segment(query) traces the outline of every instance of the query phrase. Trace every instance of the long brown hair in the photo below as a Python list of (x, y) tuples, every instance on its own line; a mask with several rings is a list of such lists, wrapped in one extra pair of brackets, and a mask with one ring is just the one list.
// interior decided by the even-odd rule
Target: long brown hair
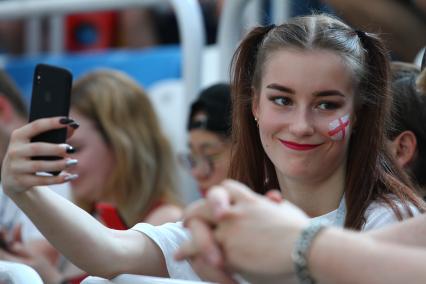
[(424, 205), (421, 200), (413, 191), (407, 175), (399, 170), (390, 157), (386, 149), (384, 135), (390, 107), (389, 84), (389, 62), (387, 52), (382, 42), (376, 35), (354, 30), (339, 20), (327, 15), (312, 15), (303, 17), (297, 17), (279, 26), (257, 27), (250, 31), (240, 44), (233, 58), (231, 68), (231, 77), (233, 105), (232, 133), (233, 149), (230, 170), (230, 177), (241, 181), (259, 193), (265, 193), (268, 189), (280, 188), (274, 166), (263, 149), (256, 124), (252, 112), (252, 102), (257, 99), (254, 91), (260, 88), (264, 65), (271, 53), (286, 48), (305, 50), (321, 49), (334, 52), (340, 56), (353, 72), (356, 89), (355, 106), (356, 123), (349, 144), (345, 185), (345, 198), (347, 209), (345, 227), (360, 229), (365, 222), (364, 214), (368, 206), (374, 201), (382, 201), (389, 205), (400, 220), (403, 214), (395, 204), (395, 199), (400, 200), (409, 215), (413, 215), (408, 204), (414, 204), (422, 211)]
[(73, 86), (71, 100), (71, 106), (79, 113), (93, 122), (105, 142), (113, 153), (116, 163), (113, 173), (105, 183), (105, 187), (102, 191), (104, 197), (114, 200), (121, 215), (128, 226), (132, 226), (141, 220), (157, 201), (161, 201), (179, 204), (177, 198), (176, 162), (170, 145), (162, 131), (152, 104), (140, 86), (125, 74), (114, 70), (98, 70), (93, 71), (79, 79)]

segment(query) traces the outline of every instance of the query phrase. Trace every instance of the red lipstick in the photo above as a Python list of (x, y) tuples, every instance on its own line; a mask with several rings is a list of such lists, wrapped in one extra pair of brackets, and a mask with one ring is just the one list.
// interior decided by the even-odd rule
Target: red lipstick
[(305, 151), (313, 149), (323, 144), (301, 144), (294, 142), (287, 141), (281, 140), (279, 141), (285, 146), (293, 150), (300, 151)]

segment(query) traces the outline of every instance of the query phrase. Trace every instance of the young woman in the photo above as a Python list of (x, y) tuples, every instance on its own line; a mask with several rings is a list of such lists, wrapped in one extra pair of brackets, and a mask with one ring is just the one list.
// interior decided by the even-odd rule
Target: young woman
[[(178, 197), (176, 170), (176, 162), (169, 143), (161, 131), (160, 125), (150, 101), (141, 88), (125, 74), (111, 69), (91, 72), (76, 81), (72, 89), (71, 104), (71, 116), (80, 122), (79, 131), (68, 141), (76, 153), (70, 154), (68, 172), (72, 175), (80, 177), (70, 181), (74, 202), (109, 228), (123, 230), (132, 227), (140, 221), (156, 225), (179, 220), (182, 216), (182, 211)], [(77, 269), (62, 257), (57, 262), (57, 266), (48, 265), (43, 256), (24, 247), (21, 247), (6, 259), (31, 264), (43, 278), (45, 282), (52, 283), (59, 282), (59, 279), (66, 279), (75, 284), (88, 275)], [(78, 164), (74, 164), (78, 159)]]
[[(257, 192), (263, 193), (270, 189), (280, 189), (284, 197), (299, 206), (311, 217), (319, 217), (319, 222), (356, 229), (367, 229), (394, 222), (423, 210), (423, 202), (411, 190), (408, 180), (393, 163), (385, 149), (384, 128), (388, 107), (389, 63), (382, 43), (373, 35), (355, 31), (338, 20), (324, 15), (296, 18), (280, 26), (255, 28), (245, 37), (235, 55), (233, 69), (233, 142), (230, 176), (244, 183)], [(199, 279), (187, 261), (179, 263), (174, 260), (173, 253), (189, 237), (180, 224), (172, 223), (157, 227), (141, 223), (126, 231), (109, 230), (72, 205), (40, 185), (58, 183), (79, 177), (70, 174), (54, 177), (37, 177), (34, 172), (67, 169), (67, 146), (29, 142), (31, 137), (46, 130), (64, 127), (64, 121), (58, 118), (38, 120), (14, 131), (2, 170), (2, 179), (5, 191), (26, 213), (53, 244), (80, 267), (92, 274), (110, 277), (122, 272), (165, 276), (195, 280)], [(64, 160), (36, 162), (28, 160), (36, 154), (62, 155)]]
[(231, 152), (230, 125), (231, 127), (231, 103), (230, 84), (219, 83), (202, 90), (197, 100), (191, 106), (188, 126), (190, 155), (181, 155), (180, 159), (190, 170), (199, 187), (199, 191), (203, 197), (210, 187), (223, 181), (228, 175)]
[(392, 155), (395, 159), (398, 165), (408, 173), (412, 180), (420, 189), (423, 197), (426, 197), (426, 177), (423, 172), (426, 166), (426, 125), (422, 122), (426, 120), (426, 88), (421, 86), (426, 84), (426, 70), (421, 71), (415, 65), (401, 62), (394, 62), (391, 64), (392, 78), (391, 91), (392, 95), (391, 122), (387, 132), (388, 146)]
[[(80, 123), (80, 128), (68, 142), (77, 151), (70, 157), (78, 161), (78, 165), (69, 168), (69, 173), (80, 176), (71, 182), (71, 188), (78, 205), (99, 216), (109, 226), (115, 229), (127, 229), (142, 221), (157, 225), (168, 222), (175, 222), (181, 218), (181, 210), (178, 196), (176, 170), (176, 162), (169, 143), (163, 133), (151, 103), (141, 88), (126, 75), (117, 71), (105, 70), (91, 72), (77, 80), (72, 90), (70, 115)], [(97, 202), (105, 202), (97, 206)], [(116, 213), (114, 207), (118, 208)]]

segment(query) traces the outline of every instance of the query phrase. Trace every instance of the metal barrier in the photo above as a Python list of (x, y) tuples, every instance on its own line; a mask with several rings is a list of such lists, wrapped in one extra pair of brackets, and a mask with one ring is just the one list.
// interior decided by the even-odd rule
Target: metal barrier
[[(224, 81), (229, 80), (229, 67), (233, 54), (235, 51), (237, 44), (240, 39), (242, 31), (241, 19), (246, 6), (253, 1), (263, 1), (261, 0), (253, 0), (249, 1), (245, 0), (226, 0), (224, 6), (221, 17), (219, 22), (218, 33), (219, 61), (220, 59), (219, 70), (219, 78)], [(289, 0), (271, 0), (272, 21), (277, 24), (284, 22), (289, 16)], [(259, 23), (249, 23), (249, 25), (254, 25)], [(256, 6), (260, 9), (260, 5)]]

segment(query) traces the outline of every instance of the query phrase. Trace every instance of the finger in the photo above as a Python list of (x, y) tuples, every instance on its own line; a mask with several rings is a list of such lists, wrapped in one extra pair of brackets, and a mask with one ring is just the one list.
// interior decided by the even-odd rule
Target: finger
[(255, 199), (256, 198), (256, 194), (249, 188), (245, 185), (244, 184), (237, 181), (228, 179), (221, 183), (225, 187), (229, 194), (231, 201), (231, 202), (246, 201), (251, 201)]
[(67, 139), (70, 138), (79, 127), (80, 126), (79, 123), (74, 121), (74, 122), (69, 124), (68, 126), (67, 124)]
[(73, 123), (73, 120), (65, 117), (54, 117), (50, 118), (45, 118), (39, 119), (27, 124), (24, 126), (14, 131), (11, 136), (11, 141), (18, 141), (23, 140), (28, 141), (30, 138), (47, 131), (57, 129), (64, 128)]
[(16, 178), (14, 186), (15, 187), (17, 188), (16, 191), (22, 191), (32, 187), (39, 186), (58, 184), (60, 184), (78, 178), (78, 175), (74, 174), (65, 173), (57, 176), (37, 175), (20, 175)]
[(207, 203), (205, 199), (201, 199), (201, 200), (196, 201), (187, 206), (187, 207), (184, 212), (183, 216), (184, 222), (184, 226), (187, 227), (187, 225), (188, 221), (194, 218), (198, 218), (204, 222), (211, 224), (215, 224), (215, 219), (213, 215), (213, 213), (210, 207)]
[(237, 284), (238, 282), (234, 280), (229, 272), (222, 268), (219, 268), (211, 266), (207, 263), (206, 263), (204, 259), (200, 258), (194, 258), (191, 262), (191, 266), (196, 272), (203, 280), (216, 283), (229, 284)]
[(276, 203), (280, 203), (284, 201), (283, 200), (282, 193), (278, 190), (270, 190), (265, 193), (266, 197), (271, 201)]
[(213, 213), (213, 217), (217, 220), (220, 220), (226, 213), (229, 209), (230, 208), (231, 200), (229, 193), (223, 186), (214, 186), (207, 192), (206, 199), (207, 203), (210, 208), (211, 212)]
[(60, 160), (55, 160), (51, 161), (47, 160), (35, 160), (31, 161), (27, 160), (16, 161), (11, 163), (10, 167), (15, 174), (32, 174), (40, 172), (60, 172), (68, 168), (77, 164), (79, 162), (75, 159), (67, 158), (58, 159)]
[(57, 156), (64, 157), (70, 154), (75, 153), (75, 149), (71, 145), (63, 143), (64, 144), (57, 144), (41, 142), (34, 142), (32, 143), (27, 143), (19, 144), (13, 148), (9, 150), (10, 154), (8, 155), (15, 158), (20, 157), (27, 157), (32, 156), (30, 157), (47, 156)]
[(198, 251), (195, 245), (192, 240), (184, 242), (175, 252), (174, 257), (175, 260), (180, 261), (196, 256), (198, 253)]
[(190, 230), (192, 237), (191, 241), (180, 247), (175, 255), (176, 259), (182, 260), (182, 259), (194, 257), (202, 257), (211, 265), (218, 267), (223, 265), (223, 257), (221, 252), (218, 246), (214, 240), (210, 227), (199, 219), (191, 219), (188, 223), (188, 229)]

